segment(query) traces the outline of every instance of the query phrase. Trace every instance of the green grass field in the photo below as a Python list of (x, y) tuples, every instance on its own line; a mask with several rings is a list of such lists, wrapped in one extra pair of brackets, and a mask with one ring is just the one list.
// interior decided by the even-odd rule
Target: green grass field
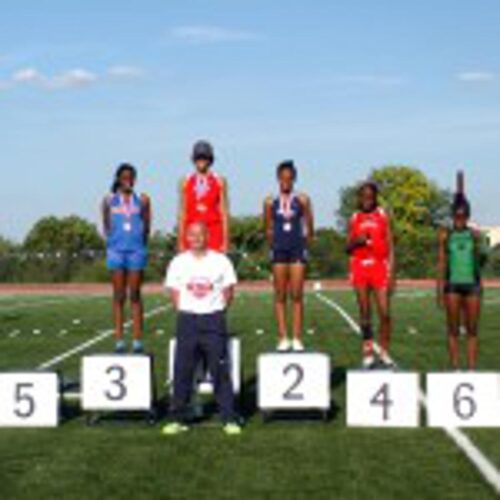
[[(274, 348), (275, 340), (270, 293), (239, 293), (230, 315), (231, 331), (242, 339), (245, 387), (243, 409), (249, 421), (241, 437), (225, 437), (217, 424), (202, 425), (181, 436), (166, 439), (160, 435), (160, 426), (147, 426), (141, 420), (86, 427), (84, 416), (77, 412), (55, 430), (0, 430), (0, 499), (103, 498), (281, 498), (398, 499), (402, 498), (481, 499), (496, 498), (495, 493), (465, 456), (443, 431), (424, 428), (412, 430), (348, 429), (345, 423), (345, 370), (359, 365), (359, 340), (339, 314), (311, 294), (307, 296), (307, 330), (315, 330), (305, 338), (307, 346), (330, 354), (337, 374), (331, 396), (339, 410), (328, 424), (317, 421), (275, 421), (265, 425), (255, 410), (255, 371), (257, 354)], [(109, 299), (105, 297), (12, 296), (0, 298), (0, 368), (5, 369), (34, 368), (110, 328)], [(442, 312), (436, 309), (432, 292), (423, 290), (403, 290), (397, 296), (394, 307), (395, 323), (393, 355), (403, 368), (422, 372), (447, 369)], [(500, 355), (500, 291), (487, 291), (481, 334), (480, 369), (498, 370)], [(156, 355), (156, 371), (161, 396), (165, 394), (166, 354), (174, 320), (171, 310), (161, 310), (146, 321), (146, 348)], [(500, 469), (500, 430), (478, 430), (465, 432), (493, 463)], [(78, 378), (81, 353), (65, 359), (58, 367), (66, 378)], [(352, 293), (340, 291), (327, 294), (355, 317), (356, 313)], [(114, 347), (110, 336), (85, 352), (107, 352)], [(152, 296), (146, 298), (146, 311), (166, 305), (164, 297)], [(264, 329), (264, 335), (255, 334), (258, 329)]]

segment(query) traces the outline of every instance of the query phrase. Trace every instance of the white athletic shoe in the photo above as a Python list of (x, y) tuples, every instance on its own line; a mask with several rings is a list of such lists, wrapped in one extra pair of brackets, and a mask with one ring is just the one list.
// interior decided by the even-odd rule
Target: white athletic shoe
[(374, 356), (372, 355), (368, 355), (363, 357), (362, 366), (365, 369), (370, 370), (375, 368), (376, 364), (376, 360)]
[(282, 338), (278, 343), (277, 347), (277, 351), (281, 352), (285, 352), (290, 350), (291, 346), (290, 341), (286, 338)]
[(305, 350), (304, 346), (301, 340), (299, 339), (293, 339), (292, 342), (292, 350), (296, 352), (301, 352)]

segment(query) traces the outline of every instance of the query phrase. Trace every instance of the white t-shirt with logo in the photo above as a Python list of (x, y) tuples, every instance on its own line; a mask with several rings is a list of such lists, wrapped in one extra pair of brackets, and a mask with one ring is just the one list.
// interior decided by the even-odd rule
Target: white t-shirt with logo
[(190, 251), (184, 252), (176, 256), (169, 265), (165, 281), (165, 288), (179, 291), (179, 311), (197, 314), (208, 314), (223, 311), (226, 307), (223, 290), (238, 283), (233, 265), (226, 255), (209, 250), (203, 257), (197, 257)]

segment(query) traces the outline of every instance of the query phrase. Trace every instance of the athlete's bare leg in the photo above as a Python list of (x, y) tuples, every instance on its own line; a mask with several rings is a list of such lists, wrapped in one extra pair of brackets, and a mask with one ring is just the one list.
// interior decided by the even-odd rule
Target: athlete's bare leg
[(459, 369), (460, 354), (459, 345), (459, 338), (461, 299), (460, 295), (456, 294), (447, 294), (445, 297), (445, 302), (447, 317), (447, 335), (448, 349), (451, 368), (455, 370)]
[(290, 288), (292, 301), (293, 325), (293, 334), (294, 338), (300, 340), (302, 336), (303, 329), (304, 306), (303, 302), (305, 274), (306, 265), (302, 263), (295, 263), (290, 265)]
[(115, 330), (115, 338), (117, 342), (123, 339), (124, 325), (124, 310), (126, 298), (127, 273), (123, 270), (117, 270), (112, 272), (113, 300), (113, 315)]
[(283, 340), (287, 338), (287, 316), (286, 312), (289, 281), (289, 266), (286, 264), (273, 264), (273, 279), (275, 299), (275, 312), (278, 328), (279, 339)]
[(381, 348), (381, 356), (387, 355), (389, 351), (392, 329), (391, 304), (391, 296), (388, 289), (374, 290), (375, 299), (379, 318), (379, 336)]
[(361, 328), (363, 336), (363, 356), (365, 357), (373, 355), (373, 337), (371, 308), (370, 293), (370, 289), (367, 287), (359, 287), (355, 289), (358, 304)]
[(136, 340), (141, 340), (143, 333), (143, 304), (141, 291), (143, 278), (143, 271), (130, 271), (128, 277), (128, 282), (130, 293), (130, 298), (132, 314), (133, 328), (133, 338)]
[(476, 295), (464, 298), (463, 308), (465, 315), (465, 324), (467, 331), (467, 364), (469, 370), (475, 370), (477, 365), (478, 349), (478, 329), (481, 310), (481, 297)]

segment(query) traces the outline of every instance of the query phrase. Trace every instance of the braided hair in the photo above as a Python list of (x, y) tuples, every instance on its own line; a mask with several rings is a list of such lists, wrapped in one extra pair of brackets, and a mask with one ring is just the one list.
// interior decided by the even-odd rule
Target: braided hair
[(111, 189), (112, 193), (117, 193), (120, 187), (120, 178), (122, 174), (126, 171), (130, 172), (134, 180), (137, 178), (137, 172), (136, 168), (132, 165), (128, 163), (122, 163), (117, 168), (115, 173), (114, 178)]

